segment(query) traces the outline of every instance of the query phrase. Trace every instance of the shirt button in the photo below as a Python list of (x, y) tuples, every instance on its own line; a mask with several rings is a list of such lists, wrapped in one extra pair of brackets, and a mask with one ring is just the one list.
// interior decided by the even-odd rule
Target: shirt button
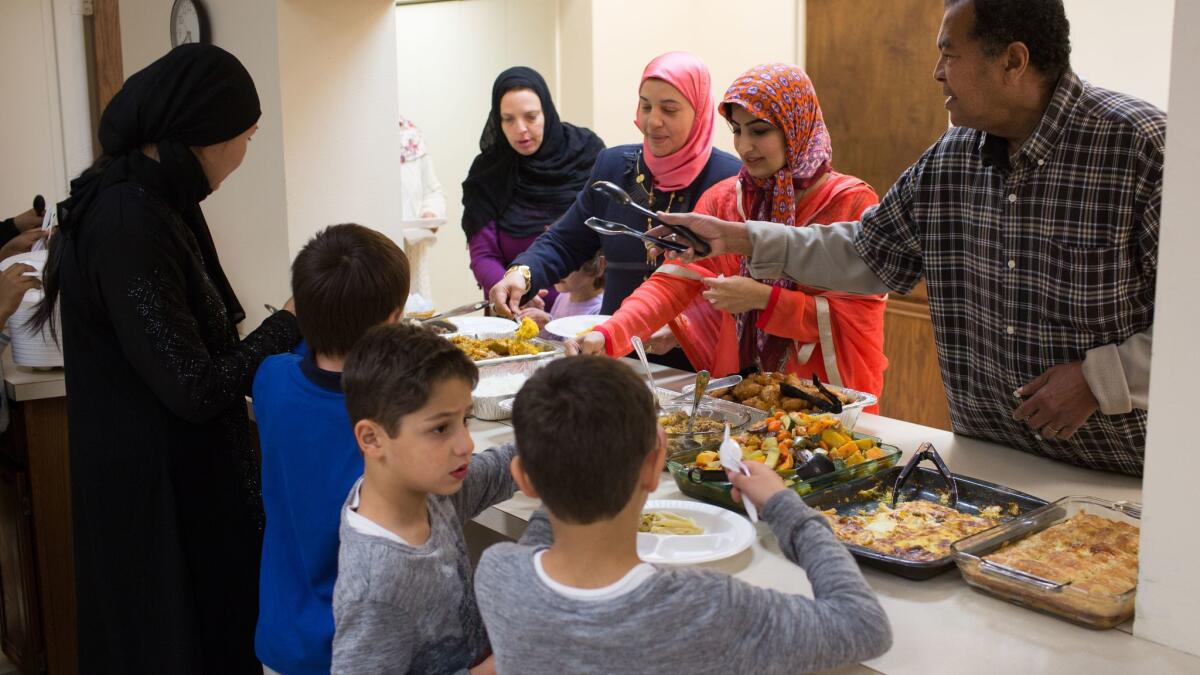
[(1012, 326), (1007, 326), (1006, 329), (1006, 333), (1010, 335), (1014, 334), (1016, 329)]
[(1017, 195), (1015, 194), (1010, 194), (1008, 197), (1008, 201), (1011, 203), (1015, 203), (1017, 200)]
[(1045, 160), (1044, 159), (1040, 159), (1036, 162), (1039, 167), (1044, 165), (1045, 164)]
[(1008, 268), (1012, 269), (1016, 267), (1016, 261), (1014, 260), (1009, 260), (1007, 263)]

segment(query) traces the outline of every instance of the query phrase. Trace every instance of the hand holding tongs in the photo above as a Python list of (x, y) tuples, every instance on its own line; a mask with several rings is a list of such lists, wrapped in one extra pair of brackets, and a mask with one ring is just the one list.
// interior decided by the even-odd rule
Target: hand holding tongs
[(672, 250), (683, 251), (692, 248), (697, 256), (702, 257), (711, 254), (711, 247), (688, 228), (663, 222), (656, 213), (634, 202), (624, 190), (612, 182), (606, 181), (597, 181), (592, 184), (592, 189), (608, 197), (617, 203), (634, 209), (649, 218), (655, 223), (667, 228), (676, 235), (686, 240), (688, 245), (681, 248), (674, 246), (664, 246)]
[(939, 473), (949, 485), (950, 491), (950, 500), (949, 507), (954, 508), (958, 501), (958, 493), (955, 479), (944, 462), (931, 443), (925, 442), (918, 449), (905, 466), (897, 477), (892, 487), (892, 496), (890, 507), (894, 509), (897, 503), (901, 488), (907, 480), (915, 467), (923, 460), (930, 459), (935, 465)]
[(820, 397), (808, 393), (798, 387), (785, 383), (780, 384), (780, 393), (784, 396), (802, 399), (819, 410), (835, 414), (843, 412), (843, 405), (841, 401), (836, 395), (821, 384), (815, 372), (812, 377), (812, 383), (821, 395)]

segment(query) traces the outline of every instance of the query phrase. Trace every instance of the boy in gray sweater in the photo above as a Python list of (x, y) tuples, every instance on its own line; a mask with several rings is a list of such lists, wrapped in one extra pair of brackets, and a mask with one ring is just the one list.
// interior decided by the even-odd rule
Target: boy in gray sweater
[(834, 668), (881, 655), (892, 645), (889, 621), (846, 549), (838, 542), (822, 516), (803, 502), (772, 469), (749, 461), (751, 476), (730, 476), (742, 499), (750, 499), (773, 529), (784, 555), (807, 572), (815, 598), (763, 589), (710, 570), (648, 566), (637, 557), (637, 531), (644, 502), (659, 483), (666, 441), (656, 419), (652, 397), (643, 382), (625, 365), (607, 358), (587, 356), (555, 361), (532, 376), (519, 393), (513, 410), (518, 452), (511, 469), (522, 492), (542, 498), (548, 517), (537, 514), (520, 544), (500, 544), (486, 550), (476, 572), (476, 594), (494, 651), (497, 673), (551, 674), (564, 673), (793, 673)]
[(479, 372), (473, 362), (452, 343), (426, 329), (404, 325), (374, 327), (355, 346), (347, 357), (342, 382), (354, 434), (364, 458), (365, 474), (352, 488), (342, 512), (337, 578), (333, 595), (334, 629), (332, 673), (494, 673), (487, 636), (475, 602), (471, 570), (461, 525), (488, 507), (511, 497), (515, 487), (508, 466), (516, 451), (511, 444), (476, 454), (466, 425)]

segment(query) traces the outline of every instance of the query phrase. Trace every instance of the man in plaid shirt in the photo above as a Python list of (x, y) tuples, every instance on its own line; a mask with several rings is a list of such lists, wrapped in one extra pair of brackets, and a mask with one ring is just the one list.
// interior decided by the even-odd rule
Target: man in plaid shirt
[(772, 223), (731, 223), (693, 214), (662, 217), (665, 222), (689, 226), (714, 246), (714, 254), (733, 252), (751, 256), (751, 273), (758, 278), (790, 277), (808, 286), (856, 293), (909, 292), (923, 277), (927, 282), (937, 349), (954, 431), (1084, 466), (1139, 475), (1143, 465), (1166, 116), (1148, 103), (1085, 83), (1069, 69), (1069, 30), (1061, 0), (947, 0), (934, 76), (943, 86), (953, 126), (906, 171), (878, 205), (859, 221), (795, 229)]

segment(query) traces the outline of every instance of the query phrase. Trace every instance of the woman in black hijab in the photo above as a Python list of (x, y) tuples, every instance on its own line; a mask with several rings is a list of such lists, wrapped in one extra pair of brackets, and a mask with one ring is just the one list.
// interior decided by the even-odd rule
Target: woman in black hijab
[(258, 466), (244, 402), (257, 366), (266, 356), (290, 349), (301, 337), (293, 313), (278, 311), (242, 340), (235, 327), (245, 315), (223, 271), (199, 203), (240, 165), (261, 112), (252, 77), (235, 57), (214, 46), (189, 45), (179, 47), (129, 78), (104, 111), (99, 134), (104, 156), (72, 183), (70, 198), (60, 205), (60, 233), (53, 238), (45, 283), (46, 298), (35, 321), (50, 321), (56, 301), (61, 312), (69, 425), (80, 673), (262, 673), (253, 650), (262, 519)]
[(462, 186), (464, 211), (462, 223), (469, 244), (472, 270), (486, 297), (492, 286), (502, 278), (512, 261), (569, 208), (586, 183), (597, 155), (606, 147), (597, 135), (588, 129), (561, 122), (544, 79), (535, 70), (525, 67), (513, 67), (502, 72), (493, 83), (492, 106), (480, 140), (480, 154), (476, 157)]

